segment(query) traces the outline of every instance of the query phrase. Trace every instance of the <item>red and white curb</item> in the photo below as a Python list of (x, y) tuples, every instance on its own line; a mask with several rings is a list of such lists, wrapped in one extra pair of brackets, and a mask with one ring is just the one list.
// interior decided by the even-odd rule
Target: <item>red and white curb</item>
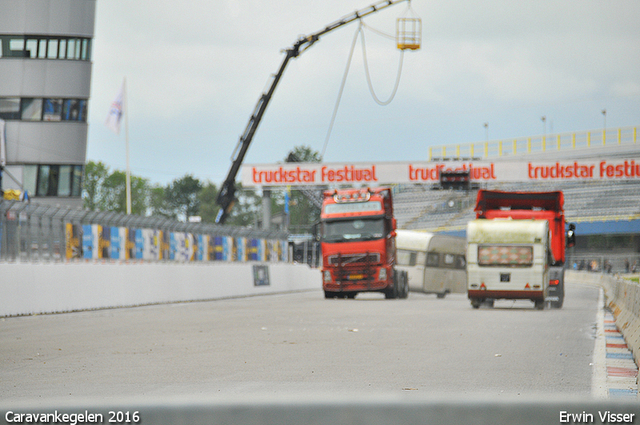
[(604, 308), (603, 296), (601, 290), (597, 323), (596, 340), (596, 346), (594, 354), (594, 372), (592, 392), (597, 398), (614, 399), (638, 398), (638, 366), (622, 335), (616, 325), (614, 315)]

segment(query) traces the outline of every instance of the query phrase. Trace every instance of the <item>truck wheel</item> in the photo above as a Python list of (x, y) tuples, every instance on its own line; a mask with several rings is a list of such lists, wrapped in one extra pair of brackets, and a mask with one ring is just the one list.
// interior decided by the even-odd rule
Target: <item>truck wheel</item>
[(437, 293), (436, 295), (438, 299), (444, 299), (446, 297), (447, 293), (447, 291), (445, 291), (441, 293)]
[(399, 282), (400, 280), (399, 273), (395, 272), (393, 276), (393, 284), (392, 288), (388, 288), (384, 293), (386, 299), (395, 299), (399, 297), (400, 293), (399, 287), (400, 283)]
[(478, 299), (474, 298), (470, 300), (471, 304), (471, 306), (475, 309), (479, 309), (479, 308), (482, 303), (482, 301)]
[(403, 299), (407, 299), (409, 294), (408, 279), (408, 275), (406, 272), (402, 272), (401, 275), (401, 288), (400, 298)]
[(486, 299), (484, 302), (484, 303), (487, 307), (492, 308), (494, 307), (494, 304), (495, 300), (493, 299)]
[(325, 299), (337, 298), (337, 293), (328, 291), (324, 291)]
[(543, 310), (545, 305), (545, 301), (543, 300), (534, 300), (535, 308), (538, 310)]
[(393, 288), (390, 288), (388, 289), (384, 292), (386, 300), (387, 299), (394, 299), (398, 298), (398, 291), (397, 286), (394, 282), (394, 284)]

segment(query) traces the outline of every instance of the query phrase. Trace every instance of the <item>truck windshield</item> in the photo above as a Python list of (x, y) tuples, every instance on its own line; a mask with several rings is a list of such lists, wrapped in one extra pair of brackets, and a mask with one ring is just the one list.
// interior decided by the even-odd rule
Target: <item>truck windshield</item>
[(322, 240), (325, 242), (343, 242), (364, 240), (381, 239), (385, 234), (385, 227), (383, 218), (357, 218), (359, 219), (332, 221), (324, 222), (322, 228)]

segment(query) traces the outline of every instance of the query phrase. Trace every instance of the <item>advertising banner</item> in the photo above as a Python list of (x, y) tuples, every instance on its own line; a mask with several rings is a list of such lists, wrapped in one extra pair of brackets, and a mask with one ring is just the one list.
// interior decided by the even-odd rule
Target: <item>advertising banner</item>
[(223, 237), (223, 260), (226, 261), (233, 261), (233, 250), (234, 238), (232, 237)]
[(257, 250), (257, 260), (262, 262), (267, 261), (267, 257), (268, 251), (267, 244), (265, 239), (258, 239)]
[(243, 237), (239, 237), (235, 239), (235, 253), (234, 260), (240, 262), (242, 262), (247, 261), (246, 254), (246, 239)]
[(640, 180), (640, 160), (636, 158), (623, 158), (619, 159), (595, 160), (590, 159), (580, 160), (567, 159), (549, 162), (539, 161), (486, 161), (393, 162), (357, 163), (300, 163), (278, 164), (244, 164), (241, 171), (241, 179), (243, 187), (274, 186), (352, 185), (366, 185), (420, 183), (430, 183), (439, 182), (441, 171), (469, 171), (471, 181), (480, 182), (529, 182), (611, 180), (617, 181), (628, 180)]
[(126, 260), (126, 252), (125, 248), (126, 244), (126, 228), (118, 227), (111, 227), (110, 256), (111, 259), (120, 260)]
[(280, 253), (280, 246), (279, 241), (275, 240), (267, 240), (267, 261), (274, 262), (275, 262), (279, 261)]
[(79, 225), (69, 223), (65, 223), (65, 228), (66, 252), (66, 257), (68, 260), (76, 258), (82, 258), (81, 241), (81, 237), (82, 227)]
[(193, 259), (195, 254), (194, 247), (194, 238), (192, 234), (190, 234), (179, 232), (172, 232), (170, 240), (170, 259), (178, 261), (187, 262)]
[(158, 231), (159, 233), (160, 255), (160, 259), (166, 260), (170, 259), (170, 232)]
[(99, 249), (98, 252), (98, 258), (103, 259), (109, 259), (110, 257), (111, 231), (111, 227), (104, 227), (98, 224), (98, 237), (99, 235), (98, 244)]
[(214, 255), (213, 260), (220, 261), (222, 261), (224, 253), (223, 254), (224, 249), (223, 242), (223, 237), (219, 236), (215, 236), (213, 239), (213, 245), (214, 247), (213, 251)]
[(84, 259), (98, 259), (99, 248), (98, 245), (99, 238), (98, 231), (98, 225), (83, 225), (82, 228), (83, 233), (82, 238), (82, 250)]
[(82, 229), (80, 225), (75, 225), (70, 223), (66, 223), (65, 226), (66, 256), (67, 260), (78, 258), (82, 258), (81, 241), (81, 231)]
[(138, 260), (142, 260), (144, 257), (144, 240), (143, 229), (135, 229), (134, 233), (135, 233), (134, 237), (135, 245), (135, 256), (134, 258)]
[(246, 243), (247, 245), (247, 260), (250, 261), (259, 261), (259, 251), (258, 253), (259, 240), (257, 239), (248, 239)]
[(159, 230), (151, 229), (141, 229), (143, 244), (143, 259), (149, 261), (155, 261), (160, 259), (160, 239), (161, 235)]
[(208, 249), (209, 241), (209, 236), (200, 234), (196, 236), (197, 240), (197, 248), (196, 261), (208, 261), (208, 255), (209, 247)]
[(125, 255), (127, 260), (136, 259), (136, 229), (126, 229)]
[(288, 241), (284, 240), (280, 240), (282, 241), (279, 241), (280, 247), (280, 261), (288, 262)]

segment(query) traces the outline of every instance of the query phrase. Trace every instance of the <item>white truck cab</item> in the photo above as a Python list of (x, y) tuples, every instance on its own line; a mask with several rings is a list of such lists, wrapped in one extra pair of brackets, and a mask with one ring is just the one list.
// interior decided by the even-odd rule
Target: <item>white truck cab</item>
[(473, 307), (477, 308), (483, 303), (492, 306), (495, 299), (531, 299), (537, 309), (543, 309), (549, 285), (549, 257), (550, 253), (549, 238), (549, 228), (547, 220), (507, 219), (477, 219), (469, 222), (467, 226), (467, 286), (468, 296)]

